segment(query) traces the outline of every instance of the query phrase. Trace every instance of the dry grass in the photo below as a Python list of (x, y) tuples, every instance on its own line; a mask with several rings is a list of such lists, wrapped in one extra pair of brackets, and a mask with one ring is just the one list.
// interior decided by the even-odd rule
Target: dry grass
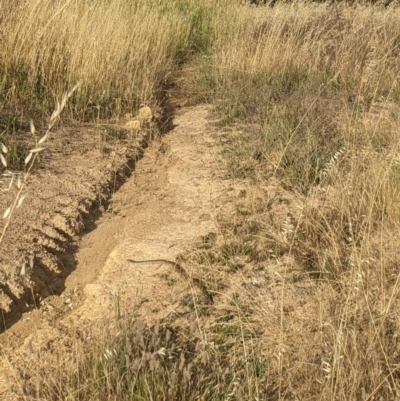
[(212, 2), (207, 0), (200, 6), (193, 0), (164, 2), (157, 0), (142, 2), (137, 1), (119, 0), (87, 2), (78, 0), (68, 0), (62, 3), (51, 0), (40, 0), (15, 2), (1, 2), (0, 82), (1, 98), (9, 105), (19, 105), (24, 102), (37, 107), (52, 107), (54, 96), (83, 79), (82, 91), (74, 100), (75, 114), (89, 119), (120, 116), (124, 112), (134, 112), (142, 102), (155, 103), (156, 93), (166, 81), (170, 72), (194, 50), (205, 46), (209, 38), (208, 20)]
[[(233, 177), (237, 213), (221, 226), (221, 236), (211, 251), (194, 254), (194, 259), (204, 266), (223, 295), (235, 293), (252, 310), (250, 327), (259, 329), (258, 346), (264, 353), (271, 373), (269, 385), (276, 390), (275, 397), (281, 399), (373, 400), (371, 399), (399, 399), (399, 343), (397, 338), (400, 327), (396, 314), (400, 304), (397, 232), (400, 221), (398, 197), (400, 188), (397, 156), (399, 152), (399, 88), (398, 84), (400, 32), (400, 14), (398, 9), (297, 4), (277, 6), (261, 13), (254, 11), (239, 16), (234, 30), (228, 30), (216, 41), (216, 50), (210, 63), (202, 59), (198, 60), (199, 71), (213, 71), (206, 77), (198, 73), (199, 82), (210, 89), (209, 97), (226, 123), (234, 123), (237, 129), (223, 134), (221, 159), (228, 176)], [(250, 181), (256, 184), (242, 193), (236, 187)], [(227, 267), (216, 277), (213, 273), (218, 265)]]
[(208, 48), (212, 39), (214, 19), (210, 17), (224, 12), (223, 4), (215, 5), (213, 1), (207, 0), (199, 4), (196, 0), (145, 1), (114, 0), (89, 2), (78, 0), (59, 2), (51, 0), (19, 0), (14, 2), (0, 1), (0, 140), (8, 147), (10, 160), (15, 167), (22, 165), (27, 152), (26, 145), (19, 135), (24, 135), (29, 120), (42, 121), (50, 117), (56, 97), (79, 81), (83, 81), (81, 89), (70, 101), (63, 115), (65, 120), (72, 119), (88, 122), (117, 121), (129, 114), (134, 116), (142, 103), (155, 110), (162, 99), (165, 87), (171, 84), (171, 74), (194, 53)]
[[(29, 91), (40, 75), (40, 68), (25, 69), (37, 60), (46, 65), (49, 48), (65, 57), (47, 77), (53, 88), (81, 77), (87, 79), (83, 99), (76, 99), (76, 110), (90, 110), (90, 102), (118, 114), (117, 103), (102, 103), (114, 99), (111, 88), (118, 89), (119, 102), (149, 100), (175, 62), (187, 59), (190, 82), (182, 82), (182, 91), (213, 103), (224, 125), (234, 125), (220, 136), (222, 169), (231, 180), (235, 215), (221, 216), (219, 233), (203, 238), (196, 248), (183, 257), (187, 266), (199, 274), (215, 294), (216, 309), (199, 308), (200, 329), (190, 330), (190, 320), (177, 329), (174, 321), (164, 322), (176, 335), (175, 342), (188, 357), (179, 365), (177, 353), (167, 360), (160, 353), (161, 342), (154, 346), (152, 330), (140, 329), (140, 347), (133, 353), (130, 337), (137, 332), (126, 321), (121, 339), (111, 334), (93, 355), (80, 362), (73, 375), (63, 370), (54, 382), (39, 379), (35, 396), (76, 399), (200, 399), (371, 400), (395, 400), (400, 398), (400, 353), (398, 311), (400, 307), (399, 244), (400, 145), (399, 92), (400, 10), (367, 6), (280, 4), (271, 9), (225, 7), (225, 14), (208, 4), (200, 14), (211, 10), (209, 22), (196, 25), (204, 34), (196, 48), (202, 50), (188, 59), (186, 52), (193, 49), (188, 22), (196, 5), (188, 0), (186, 9), (152, 1), (147, 4), (153, 12), (145, 14), (137, 3), (103, 2), (89, 14), (82, 11), (86, 3), (70, 1), (57, 13), (57, 18), (67, 18), (56, 33), (63, 48), (57, 51), (52, 30), (46, 35), (11, 35), (3, 43), (3, 48), (19, 42), (20, 52), (1, 59), (26, 68), (9, 75), (11, 80), (3, 80), (3, 92), (10, 101), (18, 98), (13, 88), (21, 88), (21, 82), (28, 82)], [(42, 23), (35, 31), (50, 29), (54, 8), (31, 2), (30, 25)], [(60, 392), (56, 388), (65, 376), (71, 379)], [(79, 11), (85, 22), (69, 19)], [(156, 333), (156, 338), (165, 338), (166, 328)], [(40, 39), (45, 47), (35, 44), (27, 42)], [(181, 385), (178, 390), (173, 385), (175, 376)], [(105, 90), (100, 83), (114, 82)], [(61, 73), (61, 66), (68, 64), (68, 71)], [(107, 19), (107, 29), (99, 22)], [(90, 49), (91, 58), (82, 57)], [(125, 378), (136, 377), (133, 383)]]

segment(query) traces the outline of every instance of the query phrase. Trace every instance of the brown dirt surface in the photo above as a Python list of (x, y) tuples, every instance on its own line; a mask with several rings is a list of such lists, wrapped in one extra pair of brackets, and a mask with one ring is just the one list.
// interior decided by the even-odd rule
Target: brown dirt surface
[[(41, 154), (27, 183), (28, 196), (21, 208), (16, 209), (1, 246), (0, 263), (0, 307), (2, 311), (2, 329), (7, 328), (24, 313), (29, 311), (50, 295), (59, 294), (65, 289), (64, 280), (77, 266), (76, 254), (79, 236), (93, 229), (102, 210), (106, 208), (111, 195), (126, 179), (147, 143), (151, 132), (145, 130), (140, 134), (119, 125), (72, 128), (60, 129), (51, 135), (51, 139), (45, 144), (46, 148)], [(14, 199), (17, 188), (15, 182), (10, 192), (4, 192), (0, 200), (0, 210), (5, 211)], [(21, 268), (25, 262), (26, 274), (21, 276)], [(3, 179), (3, 189), (8, 186), (9, 181)], [(29, 260), (33, 261), (33, 267), (29, 266)], [(4, 218), (1, 224), (5, 224)]]
[[(35, 253), (35, 265), (30, 275), (33, 282), (35, 278), (42, 286), (53, 288), (45, 297), (43, 290), (39, 309), (29, 304), (23, 312), (21, 319), (0, 336), (1, 350), (0, 370), (5, 373), (0, 379), (1, 400), (17, 399), (29, 382), (29, 361), (33, 361), (40, 354), (44, 364), (57, 364), (60, 354), (67, 364), (73, 337), (85, 340), (92, 336), (93, 323), (110, 316), (110, 324), (117, 308), (150, 323), (168, 316), (185, 312), (185, 299), (205, 296), (198, 287), (169, 263), (132, 264), (127, 259), (142, 260), (164, 259), (174, 261), (183, 252), (192, 246), (196, 238), (217, 231), (216, 216), (222, 212), (228, 181), (222, 179), (214, 156), (216, 141), (209, 128), (208, 109), (202, 105), (180, 111), (174, 121), (174, 129), (160, 140), (154, 140), (137, 165), (132, 175), (111, 198), (106, 213), (96, 222), (90, 211), (93, 203), (110, 186), (112, 171), (119, 171), (126, 159), (121, 149), (111, 149), (108, 154), (99, 153), (94, 134), (85, 136), (86, 146), (73, 154), (66, 165), (49, 158), (44, 169), (39, 171), (31, 187), (36, 189), (31, 202), (17, 218), (20, 223), (13, 225), (12, 238), (20, 244), (22, 236), (26, 247), (15, 264), (4, 273), (4, 283), (25, 255)], [(38, 223), (19, 228), (33, 211)], [(97, 227), (78, 240), (77, 235), (90, 230), (93, 225)], [(20, 388), (12, 387), (9, 383), (22, 383)], [(58, 279), (59, 283), (56, 291), (53, 283)], [(111, 162), (115, 169), (106, 168)], [(189, 275), (196, 276), (196, 272), (188, 271)], [(68, 176), (74, 178), (66, 182)]]

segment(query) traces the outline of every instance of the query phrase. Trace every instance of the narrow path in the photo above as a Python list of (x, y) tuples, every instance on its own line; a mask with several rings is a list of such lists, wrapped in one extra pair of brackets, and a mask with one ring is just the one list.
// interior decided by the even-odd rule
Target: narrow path
[[(215, 220), (224, 190), (225, 182), (219, 178), (214, 156), (215, 144), (208, 125), (208, 111), (206, 106), (198, 106), (179, 112), (174, 121), (174, 129), (160, 141), (154, 141), (130, 178), (113, 197), (111, 209), (102, 219), (98, 227), (82, 240), (77, 256), (78, 267), (66, 280), (66, 290), (62, 296), (45, 299), (41, 308), (30, 313), (0, 337), (3, 351), (0, 362), (0, 370), (7, 372), (8, 380), (14, 383), (34, 359), (40, 349), (42, 360), (56, 360), (66, 349), (69, 337), (83, 334), (94, 322), (108, 316), (113, 319), (117, 305), (119, 310), (128, 311), (144, 320), (151, 322), (176, 312), (182, 298), (193, 292), (202, 293), (168, 263), (131, 264), (128, 259), (140, 260), (163, 259), (174, 261), (179, 254), (193, 244), (196, 238), (217, 230)], [(6, 376), (0, 378), (0, 394), (2, 401), (9, 394)]]
[[(223, 194), (223, 186), (216, 176), (217, 171), (212, 153), (214, 142), (207, 128), (207, 108), (202, 106), (187, 110), (176, 117), (174, 130), (159, 142), (154, 142), (143, 159), (139, 163), (133, 176), (114, 197), (112, 209), (113, 215), (85, 239), (84, 244), (85, 248), (78, 255), (78, 269), (67, 281), (68, 288), (87, 283), (85, 290), (87, 308), (82, 307), (81, 315), (89, 319), (102, 316), (105, 308), (114, 308), (115, 294), (124, 294), (121, 300), (134, 306), (141, 305), (137, 313), (143, 318), (160, 318), (171, 312), (179, 299), (190, 290), (190, 283), (178, 274), (169, 263), (131, 264), (128, 259), (141, 260), (164, 259), (174, 261), (178, 255), (198, 237), (216, 230), (214, 219), (217, 212), (214, 201)], [(110, 237), (115, 238), (117, 245), (110, 250), (107, 245)], [(99, 271), (101, 255), (108, 255), (104, 265)], [(98, 276), (97, 280), (92, 283), (94, 276)]]

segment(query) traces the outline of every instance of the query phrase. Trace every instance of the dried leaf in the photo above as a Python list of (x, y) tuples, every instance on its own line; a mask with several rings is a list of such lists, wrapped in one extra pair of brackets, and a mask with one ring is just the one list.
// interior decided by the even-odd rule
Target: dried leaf
[(6, 211), (5, 211), (3, 215), (3, 219), (5, 219), (9, 216), (11, 211), (11, 207), (8, 207)]
[(25, 159), (25, 165), (27, 165), (30, 161), (32, 159), (33, 153), (32, 155), (31, 151)]
[(0, 154), (0, 158), (1, 162), (4, 167), (7, 167), (7, 162), (5, 158), (1, 152)]
[(18, 208), (22, 205), (28, 194), (28, 192), (27, 192), (23, 194), (22, 194), (18, 201), (17, 205), (17, 209)]
[(20, 189), (21, 187), (21, 183), (22, 185), (21, 180), (21, 176), (18, 176), (17, 183), (17, 188)]
[(6, 146), (2, 143), (1, 143), (0, 147), (1, 145), (1, 150), (5, 155), (8, 151), (8, 150)]
[(30, 130), (33, 136), (34, 134), (35, 136), (35, 132), (36, 132), (34, 124), (32, 119), (30, 119)]

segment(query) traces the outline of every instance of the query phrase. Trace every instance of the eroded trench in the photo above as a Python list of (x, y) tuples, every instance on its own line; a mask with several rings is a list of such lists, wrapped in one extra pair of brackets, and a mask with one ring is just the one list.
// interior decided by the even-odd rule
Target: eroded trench
[[(142, 122), (140, 130), (136, 132), (129, 128), (129, 121), (114, 125), (108, 124), (97, 126), (65, 127), (56, 129), (45, 153), (31, 179), (29, 190), (29, 200), (19, 213), (15, 215), (2, 245), (3, 251), (0, 255), (0, 297), (1, 315), (0, 333), (5, 332), (21, 319), (23, 315), (41, 307), (48, 297), (61, 295), (66, 290), (65, 281), (77, 267), (76, 255), (79, 250), (79, 244), (84, 236), (96, 229), (99, 221), (112, 207), (112, 197), (133, 174), (136, 164), (145, 155), (145, 150), (155, 137), (162, 137), (172, 130), (176, 106), (170, 95), (172, 84), (158, 93), (159, 113), (148, 121)], [(21, 272), (22, 266), (25, 266), (23, 276)]]

